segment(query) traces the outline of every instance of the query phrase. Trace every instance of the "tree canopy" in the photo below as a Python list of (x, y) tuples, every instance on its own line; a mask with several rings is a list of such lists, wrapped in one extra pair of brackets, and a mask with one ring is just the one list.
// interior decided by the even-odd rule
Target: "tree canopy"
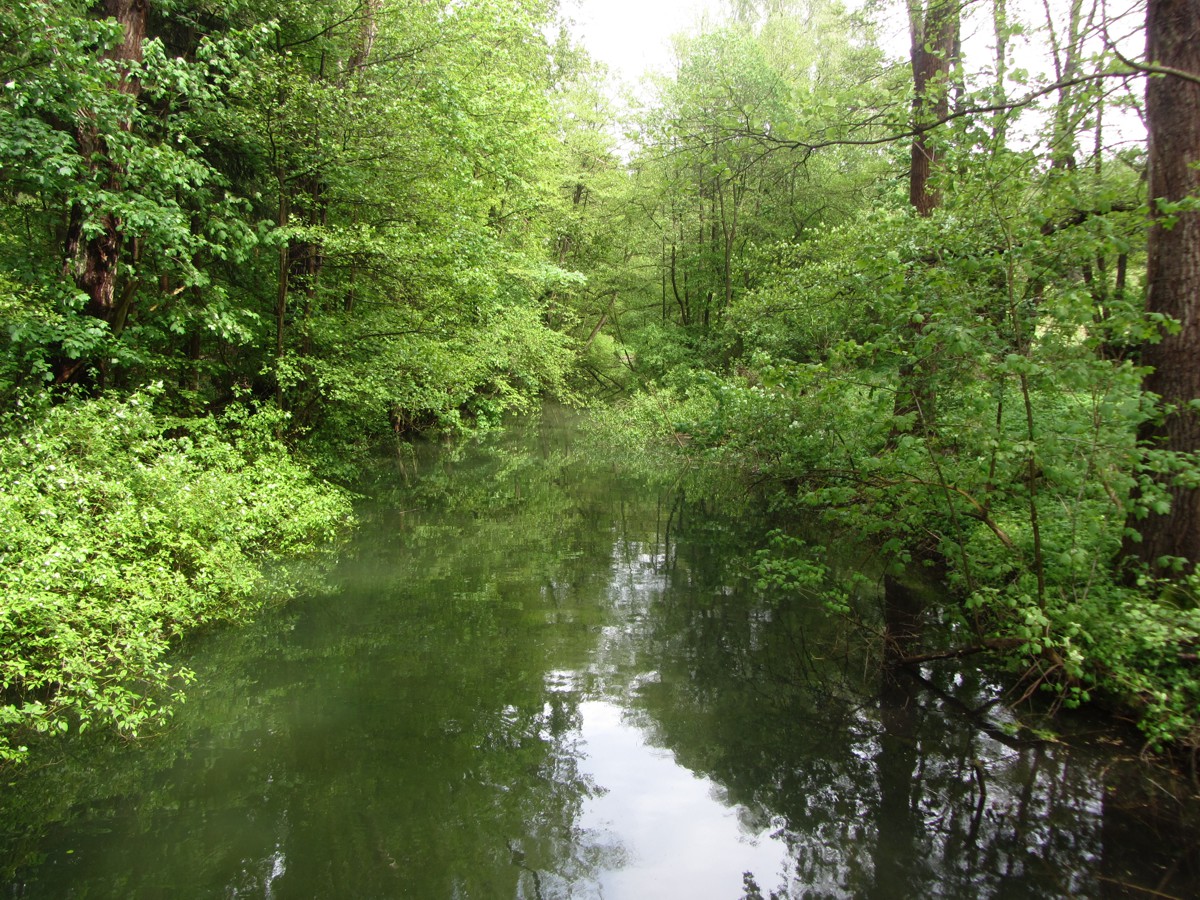
[[(1045, 689), (1057, 703), (1078, 704), (1100, 693), (1135, 711), (1153, 744), (1200, 744), (1199, 602), (1200, 506), (1196, 405), (1200, 400), (1197, 9), (1189, 0), (1153, 0), (1122, 10), (1088, 0), (1047, 0), (1041, 5), (922, 0), (850, 10), (834, 0), (745, 0), (676, 38), (673, 64), (628, 108), (607, 92), (604, 70), (576, 45), (553, 0), (237, 0), (19, 0), (0, 10), (0, 392), (8, 409), (1, 454), (31, 492), (5, 495), (10, 532), (0, 556), (30, 570), (66, 545), (87, 568), (103, 555), (81, 520), (59, 535), (33, 498), (45, 494), (51, 519), (113, 508), (81, 487), (93, 474), (52, 477), (55, 453), (103, 473), (95, 431), (65, 427), (63, 409), (91, 422), (151, 403), (137, 434), (109, 448), (137, 478), (154, 455), (180, 460), (164, 479), (219, 472), (235, 498), (261, 456), (288, 476), (260, 483), (254, 498), (281, 516), (274, 491), (303, 491), (311, 534), (294, 542), (298, 553), (346, 519), (340, 493), (303, 472), (351, 482), (364, 454), (426, 435), (489, 428), (549, 397), (611, 407), (627, 445), (656, 441), (877, 553), (891, 600), (875, 621), (893, 663), (990, 652), (1011, 666), (1019, 696)], [(86, 715), (68, 677), (27, 668), (35, 634), (12, 584), (4, 584), (4, 722), (47, 729)], [(924, 640), (898, 623), (903, 582), (924, 567), (940, 574), (946, 600), (917, 614), (941, 629)], [(61, 652), (82, 657), (120, 631), (124, 594), (107, 601), (119, 615)], [(154, 627), (169, 635), (208, 615), (164, 599)], [(154, 669), (157, 650), (131, 648), (150, 662), (93, 676), (113, 685)], [(190, 550), (163, 546), (165, 569), (200, 575)], [(234, 541), (249, 561), (275, 554), (247, 530)], [(907, 25), (905, 53), (889, 52), (881, 21)], [(790, 536), (766, 549), (772, 571), (789, 570)], [(83, 587), (40, 586), (64, 610)]]

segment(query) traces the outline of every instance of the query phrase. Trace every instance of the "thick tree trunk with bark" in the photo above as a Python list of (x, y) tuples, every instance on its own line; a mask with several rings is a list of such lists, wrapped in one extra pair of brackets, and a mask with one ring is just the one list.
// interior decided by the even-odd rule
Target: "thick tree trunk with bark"
[[(1146, 111), (1149, 134), (1149, 194), (1153, 211), (1149, 236), (1147, 274), (1149, 311), (1168, 315), (1180, 323), (1180, 331), (1143, 347), (1142, 361), (1153, 368), (1144, 388), (1162, 398), (1166, 415), (1145, 435), (1157, 446), (1188, 454), (1200, 450), (1200, 414), (1186, 406), (1200, 396), (1200, 211), (1173, 211), (1169, 205), (1200, 194), (1200, 83), (1173, 75), (1148, 77)], [(1127, 550), (1154, 568), (1162, 556), (1188, 559), (1190, 569), (1200, 562), (1200, 489), (1172, 486), (1170, 511), (1132, 524), (1142, 532), (1142, 542), (1127, 545)], [(1200, 76), (1200, 0), (1149, 0), (1147, 8), (1148, 59), (1155, 65)]]
[[(942, 202), (934, 179), (938, 158), (936, 146), (922, 128), (944, 120), (949, 110), (950, 75), (956, 63), (960, 14), (958, 0), (909, 0), (911, 39), (911, 57), (914, 89), (913, 106), (913, 124), (918, 133), (912, 143), (910, 178), (910, 203), (919, 216), (928, 217)], [(936, 420), (936, 394), (932, 383), (933, 363), (928, 360), (915, 359), (901, 365), (893, 411), (896, 417), (915, 415), (914, 432), (931, 434)], [(924, 330), (924, 324), (914, 323), (911, 328), (913, 345), (918, 345)]]
[[(116, 283), (125, 235), (121, 219), (110, 211), (101, 210), (93, 215), (92, 236), (84, 239), (83, 211), (77, 208), (72, 211), (66, 246), (66, 267), (73, 267), (75, 283), (88, 297), (86, 312), (115, 326), (123, 305), (117, 301)], [(134, 96), (140, 92), (140, 83), (129, 74), (129, 63), (141, 61), (147, 21), (148, 0), (106, 0), (105, 7), (107, 14), (121, 24), (123, 31), (122, 41), (106, 52), (104, 57), (118, 62), (119, 80), (115, 87), (122, 92)], [(110, 156), (107, 143), (89, 115), (84, 112), (76, 129), (76, 139), (81, 155), (88, 159), (91, 171), (103, 174), (106, 189), (117, 191), (121, 188), (121, 172)]]
[[(910, 174), (910, 203), (919, 216), (929, 217), (941, 203), (941, 197), (933, 179), (938, 161), (937, 148), (923, 128), (945, 119), (949, 109), (950, 76), (956, 62), (959, 27), (959, 0), (908, 0), (914, 94), (912, 110), (914, 130), (918, 131), (913, 141)], [(892, 414), (897, 418), (915, 416), (912, 432), (933, 439), (936, 428), (936, 365), (930, 357), (920, 358), (925, 325), (915, 320), (908, 327), (913, 357), (899, 366)], [(887, 577), (884, 582), (885, 616), (885, 665), (897, 666), (921, 633), (921, 599), (895, 578)], [(893, 426), (890, 442), (898, 442), (903, 429)]]
[[(949, 108), (950, 73), (953, 67), (959, 27), (959, 8), (957, 0), (929, 0), (924, 6), (917, 0), (910, 0), (911, 58), (914, 83), (913, 120), (916, 128), (946, 119)], [(919, 131), (912, 144), (910, 179), (910, 203), (921, 216), (929, 216), (940, 203), (940, 193), (930, 182), (937, 165), (937, 151), (925, 131)]]

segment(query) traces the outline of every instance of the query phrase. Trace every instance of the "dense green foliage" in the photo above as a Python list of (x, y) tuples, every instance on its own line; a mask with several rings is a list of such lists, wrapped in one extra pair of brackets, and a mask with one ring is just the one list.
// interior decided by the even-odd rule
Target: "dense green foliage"
[[(1014, 70), (1008, 48), (1016, 23), (998, 3), (994, 22), (970, 21), (960, 27), (996, 28), (993, 61), (953, 59), (947, 80), (932, 91), (954, 93), (947, 123), (917, 135), (934, 164), (920, 185), (906, 155), (913, 138), (912, 76), (867, 44), (850, 40), (852, 22), (833, 4), (741, 3), (739, 19), (679, 42), (677, 66), (645, 113), (633, 166), (648, 185), (659, 236), (642, 251), (659, 270), (629, 302), (631, 322), (660, 295), (661, 315), (628, 336), (646, 390), (611, 422), (627, 447), (648, 436), (714, 473), (719, 470), (771, 495), (776, 506), (868, 548), (892, 576), (929, 565), (950, 590), (945, 601), (925, 610), (924, 646), (896, 639), (891, 601), (864, 626), (879, 633), (893, 658), (913, 660), (992, 652), (1014, 670), (1014, 699), (1048, 690), (1058, 703), (1075, 705), (1099, 694), (1135, 712), (1152, 744), (1200, 743), (1200, 606), (1190, 560), (1161, 559), (1152, 573), (1128, 559), (1142, 522), (1170, 507), (1169, 487), (1197, 483), (1197, 454), (1139, 440), (1160, 413), (1143, 389), (1138, 348), (1178, 325), (1145, 311), (1145, 156), (1111, 120), (1136, 101), (1103, 77), (1117, 63), (1089, 42), (1078, 1), (1063, 33), (1026, 31), (1044, 42), (1057, 74), (1042, 76)], [(799, 592), (816, 577), (785, 535), (762, 556), (764, 578), (792, 580)]]
[(312, 556), (335, 540), (351, 518), (347, 497), (312, 478), (273, 436), (280, 416), (232, 406), (218, 419), (177, 420), (155, 416), (146, 394), (124, 400), (71, 401), (45, 409), (24, 407), (5, 418), (0, 457), (7, 484), (0, 500), (0, 686), (0, 758), (20, 757), (25, 747), (11, 745), (5, 735), (29, 728), (41, 732), (110, 724), (130, 735), (164, 715), (166, 695), (188, 681), (189, 672), (166, 654), (182, 632), (213, 622), (242, 620), (267, 600), (290, 593), (289, 571), (279, 563)]
[[(238, 384), (292, 412), (291, 429), (323, 430), (326, 440), (350, 441), (428, 424), (493, 419), (544, 389), (563, 391), (571, 354), (541, 316), (549, 294), (578, 278), (544, 259), (550, 216), (558, 201), (546, 178), (553, 160), (549, 92), (557, 78), (554, 54), (540, 32), (548, 12), (535, 3), (412, 3), (152, 4), (139, 59), (113, 59), (121, 29), (89, 15), (86, 4), (30, 2), (5, 13), (0, 69), (5, 79), (3, 170), (5, 366), (4, 389), (46, 381), (118, 389), (162, 378), (175, 402), (196, 409), (226, 402)], [(124, 87), (135, 76), (138, 94)]]
[[(1139, 562), (1136, 543), (1200, 481), (1195, 448), (1153, 438), (1188, 402), (1163, 405), (1144, 389), (1143, 353), (1181, 323), (1146, 310), (1147, 216), (1200, 216), (1187, 198), (1167, 207), (1146, 196), (1146, 152), (1131, 115), (1130, 66), (1090, 30), (1106, 13), (1066, 0), (1061, 23), (1018, 22), (1001, 0), (985, 8), (940, 0), (908, 3), (912, 60), (889, 58), (867, 13), (850, 14), (834, 0), (747, 0), (675, 41), (676, 64), (625, 117), (622, 145), (601, 73), (571, 41), (552, 0), (234, 1), (20, 0), (0, 15), (0, 401), (25, 407), (3, 423), (7, 471), (67, 469), (67, 411), (113, 445), (67, 494), (89, 509), (91, 491), (134, 498), (105, 533), (126, 554), (111, 567), (166, 571), (109, 605), (118, 618), (149, 597), (162, 636), (243, 609), (263, 561), (309, 551), (309, 537), (342, 516), (336, 494), (310, 484), (300, 539), (230, 517), (228, 534), (186, 514), (197, 492), (233, 511), (239, 497), (268, 517), (303, 474), (258, 481), (244, 426), (282, 472), (296, 448), (324, 476), (352, 481), (367, 450), (401, 446), (418, 433), (484, 430), (541, 400), (635, 395), (608, 415), (629, 453), (650, 438), (809, 517), (879, 554), (889, 578), (922, 563), (944, 576), (949, 599), (926, 612), (928, 646), (891, 647), (903, 659), (993, 652), (1014, 669), (1017, 698), (1043, 688), (1070, 705), (1102, 692), (1137, 710), (1152, 743), (1200, 743), (1196, 560), (1172, 554)], [(39, 631), (86, 609), (86, 578), (106, 578), (101, 546), (30, 512), (14, 487), (22, 560), (59, 545), (80, 579), (46, 620), (14, 618), (2, 637), (12, 672), (37, 656), (75, 665)], [(46, 724), (68, 721), (38, 707), (99, 679), (138, 699), (97, 705), (132, 729), (151, 701), (133, 682), (169, 674), (158, 643), (129, 650), (144, 666), (6, 679), (4, 702)], [(1017, 33), (1046, 55), (1043, 74), (1016, 66)], [(960, 34), (991, 33), (991, 59), (967, 58)], [(792, 570), (784, 538), (763, 559), (773, 576)], [(4, 590), (5, 616), (36, 601), (15, 582)], [(137, 439), (100, 426), (138, 409)], [(161, 493), (128, 482), (142, 464), (159, 474)], [(206, 557), (194, 547), (227, 540), (235, 551)], [(895, 646), (890, 608), (873, 624)], [(70, 709), (82, 722), (99, 715), (80, 698)], [(149, 412), (139, 388), (161, 382)]]
[(279, 567), (334, 540), (349, 519), (342, 492), (312, 479), (308, 466), (347, 482), (355, 480), (362, 454), (425, 430), (462, 431), (495, 426), (506, 411), (527, 409), (544, 394), (572, 395), (574, 319), (551, 311), (585, 280), (546, 252), (569, 213), (569, 195), (559, 184), (575, 163), (560, 153), (554, 110), (588, 66), (564, 39), (553, 40), (553, 7), (541, 0), (236, 3), (31, 0), (0, 9), (0, 402), (18, 410), (0, 422), (5, 487), (0, 618), (3, 757), (19, 756), (23, 733), (111, 723), (129, 734), (162, 715), (187, 674), (165, 654), (190, 628), (244, 617), (271, 595), (288, 592)]

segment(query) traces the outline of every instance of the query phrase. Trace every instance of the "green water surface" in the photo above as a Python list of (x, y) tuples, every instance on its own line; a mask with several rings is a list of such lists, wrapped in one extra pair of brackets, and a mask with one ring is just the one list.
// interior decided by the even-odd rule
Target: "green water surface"
[(378, 501), (364, 505), (364, 527), (325, 584), (247, 628), (204, 635), (182, 651), (199, 680), (168, 730), (133, 742), (97, 737), (66, 740), (0, 788), (6, 896), (17, 898), (668, 898), (1200, 896), (1200, 844), (1185, 801), (1109, 748), (1010, 737), (1011, 716), (987, 703), (997, 686), (950, 663), (898, 682), (882, 678), (822, 610), (820, 598), (773, 594), (755, 587), (748, 563), (774, 522), (753, 507), (694, 498), (672, 478), (635, 477), (618, 464), (564, 463), (570, 433), (546, 421), (466, 452), (441, 452), (392, 470)]

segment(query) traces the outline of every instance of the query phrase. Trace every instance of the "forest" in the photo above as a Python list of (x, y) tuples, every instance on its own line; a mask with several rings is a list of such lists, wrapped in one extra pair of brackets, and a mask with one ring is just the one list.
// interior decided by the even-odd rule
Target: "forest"
[[(735, 0), (674, 38), (672, 68), (624, 95), (571, 34), (571, 5), (550, 0), (13, 0), (0, 10), (0, 765), (21, 762), (33, 735), (107, 728), (132, 736), (163, 721), (193, 678), (172, 652), (189, 633), (246, 619), (282, 597), (350, 532), (363, 461), (430, 439), (468, 438), (552, 400), (582, 407), (627, 455), (653, 453), (711, 477), (713, 489), (756, 493), (787, 523), (756, 556), (758, 577), (856, 622), (891, 666), (948, 658), (1003, 667), (1015, 703), (1094, 704), (1138, 725), (1150, 750), (1200, 753), (1200, 10), (1194, 1), (874, 0), (852, 8), (835, 0)], [(870, 547), (883, 587), (882, 609), (864, 610), (855, 583), (830, 586), (828, 569), (811, 563), (813, 533)]]

